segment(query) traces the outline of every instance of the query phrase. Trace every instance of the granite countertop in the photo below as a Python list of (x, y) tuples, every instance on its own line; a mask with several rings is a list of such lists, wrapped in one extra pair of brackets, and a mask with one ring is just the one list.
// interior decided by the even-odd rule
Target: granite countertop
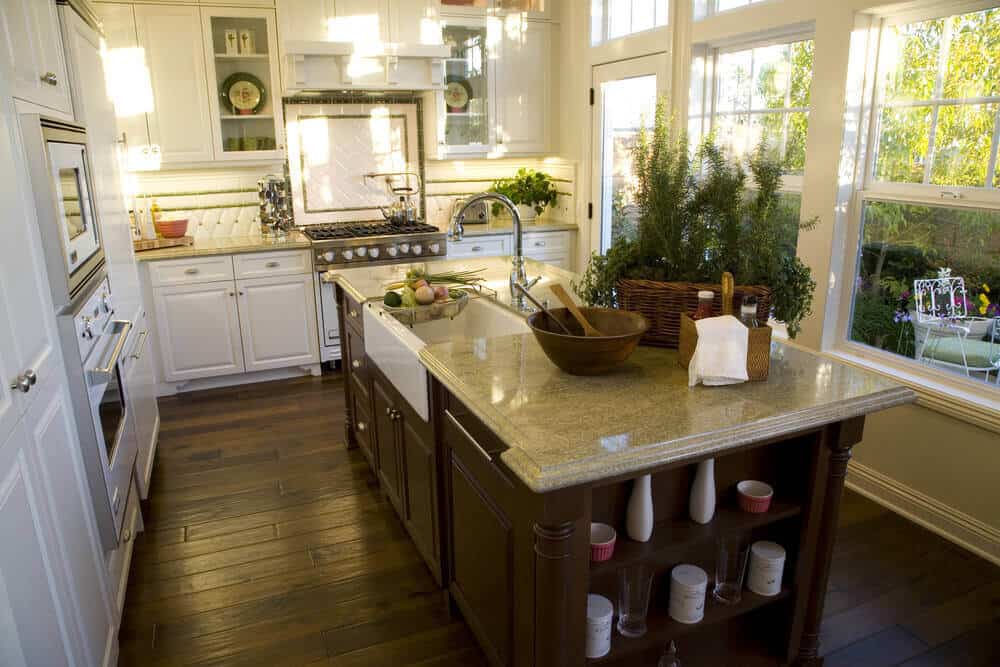
[[(679, 366), (676, 351), (640, 346), (626, 363), (611, 374), (597, 377), (570, 376), (553, 366), (531, 333), (484, 338), (461, 338), (425, 346), (419, 353), (422, 364), (510, 447), (500, 458), (532, 491), (543, 492), (615, 476), (637, 474), (663, 464), (690, 460), (751, 442), (770, 439), (914, 401), (913, 391), (874, 373), (851, 367), (789, 344), (774, 342), (768, 381), (721, 387), (688, 387), (686, 370)], [(324, 279), (337, 282), (357, 301), (383, 296), (384, 286), (418, 264), (330, 271)], [(468, 260), (445, 260), (434, 263), (434, 270), (482, 268), (500, 303), (510, 308), (508, 256)], [(543, 277), (532, 293), (540, 298), (547, 298), (546, 284), (556, 280), (568, 286), (576, 274), (528, 259), (527, 275)]]
[(193, 245), (142, 251), (135, 253), (136, 260), (140, 262), (216, 255), (249, 253), (281, 250), (311, 248), (311, 242), (302, 233), (292, 230), (285, 239), (277, 240), (260, 236), (244, 237), (230, 237), (197, 239)]
[[(504, 234), (512, 233), (512, 222), (510, 218), (503, 218), (495, 219), (491, 218), (487, 224), (474, 224), (466, 223), (464, 227), (464, 236), (469, 237)], [(578, 231), (578, 226), (573, 223), (543, 220), (538, 222), (527, 222), (522, 225), (524, 233), (552, 232), (561, 231)]]

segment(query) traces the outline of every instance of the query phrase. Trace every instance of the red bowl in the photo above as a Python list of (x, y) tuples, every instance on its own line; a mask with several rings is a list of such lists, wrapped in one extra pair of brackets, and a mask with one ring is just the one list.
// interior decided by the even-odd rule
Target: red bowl
[(176, 238), (183, 237), (186, 233), (188, 225), (188, 219), (177, 219), (173, 220), (163, 220), (155, 222), (156, 231), (165, 238)]
[(773, 495), (773, 488), (766, 483), (754, 480), (745, 480), (737, 483), (738, 503), (743, 511), (751, 513), (764, 513), (768, 511)]
[(616, 532), (614, 528), (607, 524), (593, 522), (591, 525), (591, 561), (596, 562), (601, 562), (609, 560), (612, 556), (616, 540)]

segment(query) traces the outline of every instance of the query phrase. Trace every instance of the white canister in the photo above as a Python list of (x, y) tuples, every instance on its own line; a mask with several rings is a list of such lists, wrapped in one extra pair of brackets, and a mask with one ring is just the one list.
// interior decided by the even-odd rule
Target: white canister
[(587, 600), (587, 624), (585, 653), (587, 658), (599, 658), (604, 656), (611, 650), (611, 631), (614, 612), (612, 603), (608, 598), (595, 594), (589, 594)]
[(783, 570), (786, 558), (786, 551), (781, 545), (768, 541), (758, 541), (752, 545), (750, 553), (748, 588), (753, 592), (763, 596), (774, 596), (781, 592)]
[(674, 567), (671, 573), (671, 578), (669, 608), (668, 612), (671, 618), (680, 623), (691, 624), (700, 622), (704, 616), (708, 577), (703, 569), (694, 565), (684, 564)]

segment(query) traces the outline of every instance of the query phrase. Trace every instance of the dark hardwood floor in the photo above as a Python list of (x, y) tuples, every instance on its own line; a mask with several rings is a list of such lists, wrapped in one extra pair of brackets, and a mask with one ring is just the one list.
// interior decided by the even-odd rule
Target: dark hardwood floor
[[(446, 599), (434, 583), (359, 453), (344, 449), (342, 381), (338, 373), (323, 376), (188, 394), (161, 400), (161, 432), (150, 497), (143, 507), (146, 531), (137, 538), (120, 636), (122, 665), (325, 665), (346, 666), (417, 665), (483, 665), (484, 661), (461, 617), (450, 616)], [(823, 631), (826, 666), (1000, 666), (1000, 569), (850, 492), (844, 506)]]

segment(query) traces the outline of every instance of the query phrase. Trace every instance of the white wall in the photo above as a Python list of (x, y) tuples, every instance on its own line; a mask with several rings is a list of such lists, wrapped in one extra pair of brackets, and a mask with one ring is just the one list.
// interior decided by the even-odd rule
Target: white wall
[[(703, 43), (717, 46), (743, 38), (771, 34), (790, 27), (813, 27), (816, 49), (802, 206), (803, 217), (819, 217), (817, 227), (800, 235), (798, 253), (811, 268), (818, 285), (813, 316), (808, 319), (797, 342), (814, 350), (828, 350), (837, 338), (835, 330), (841, 284), (840, 272), (845, 253), (852, 252), (853, 239), (848, 238), (849, 206), (855, 172), (850, 151), (841, 148), (854, 145), (859, 122), (857, 80), (864, 75), (864, 62), (857, 59), (867, 35), (866, 22), (859, 22), (859, 12), (894, 4), (877, 0), (772, 0), (689, 24), (683, 20), (691, 0), (673, 0), (670, 20), (680, 26), (672, 50), (669, 37), (651, 33), (591, 48), (589, 44), (589, 2), (572, 2), (563, 15), (564, 62), (560, 82), (560, 155), (579, 162), (579, 204), (583, 206), (595, 196), (590, 190), (591, 109), (575, 101), (586, 99), (593, 65), (665, 50), (689, 55), (689, 44)], [(1000, 493), (997, 482), (1000, 471), (1000, 419), (979, 420), (980, 426), (949, 416), (947, 403), (922, 399), (922, 403), (870, 416), (864, 440), (857, 448), (848, 483), (978, 552), (1000, 562)], [(687, 56), (673, 59), (674, 112), (686, 111)], [(579, 248), (587, 248), (589, 235), (583, 215)], [(585, 261), (585, 250), (577, 261)]]

